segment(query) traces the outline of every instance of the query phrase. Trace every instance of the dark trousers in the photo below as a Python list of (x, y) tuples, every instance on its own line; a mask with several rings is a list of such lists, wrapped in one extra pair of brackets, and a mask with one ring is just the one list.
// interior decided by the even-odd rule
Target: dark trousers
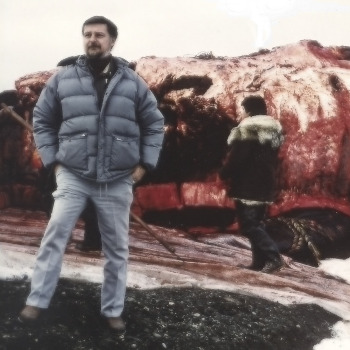
[(238, 223), (242, 234), (243, 235), (248, 238), (251, 244), (253, 263), (253, 267), (262, 268), (267, 261), (274, 261), (280, 258), (278, 248), (275, 242), (274, 242), (266, 231), (264, 221), (266, 214), (267, 206), (266, 204), (248, 205), (238, 200), (236, 202), (236, 211)]
[(86, 207), (82, 213), (81, 217), (85, 224), (85, 229), (83, 245), (89, 247), (93, 247), (96, 249), (101, 249), (102, 247), (101, 236), (99, 228), (96, 210), (90, 200), (89, 200)]

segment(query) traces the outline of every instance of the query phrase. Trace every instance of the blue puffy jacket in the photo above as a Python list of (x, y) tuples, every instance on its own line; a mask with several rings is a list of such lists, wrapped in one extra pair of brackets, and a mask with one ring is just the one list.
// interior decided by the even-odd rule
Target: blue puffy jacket
[(101, 109), (99, 108), (97, 93), (93, 85), (94, 79), (87, 65), (85, 56), (80, 56), (75, 64), (61, 69), (49, 79), (38, 100), (33, 113), (34, 139), (42, 159), (44, 166), (48, 167), (56, 162), (62, 164), (81, 177), (99, 182), (106, 182), (130, 175), (136, 165), (142, 164), (150, 170), (156, 166), (164, 135), (164, 119), (157, 107), (157, 101), (145, 82), (132, 70), (127, 67), (126, 61), (119, 58), (113, 57), (118, 68), (115, 74), (110, 81), (104, 96)]

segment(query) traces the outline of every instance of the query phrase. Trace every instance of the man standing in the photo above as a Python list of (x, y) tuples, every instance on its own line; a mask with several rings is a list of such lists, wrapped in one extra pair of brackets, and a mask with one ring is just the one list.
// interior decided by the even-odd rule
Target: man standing
[(248, 268), (267, 273), (271, 273), (280, 269), (283, 263), (276, 244), (270, 237), (266, 231), (264, 221), (268, 204), (274, 201), (277, 163), (278, 159), (278, 150), (283, 141), (282, 128), (279, 122), (267, 114), (266, 103), (260, 96), (250, 96), (243, 101), (242, 106), (244, 107), (246, 116), (237, 127), (233, 128), (228, 138), (230, 149), (220, 176), (228, 184), (228, 195), (235, 199), (237, 220), (242, 234), (250, 240), (252, 252), (252, 264)]
[(128, 253), (129, 212), (133, 197), (132, 190), (133, 184), (141, 179), (147, 170), (152, 170), (157, 163), (164, 135), (164, 118), (158, 109), (156, 100), (144, 81), (132, 70), (128, 68), (125, 60), (112, 56), (111, 51), (116, 42), (118, 31), (114, 23), (102, 16), (95, 16), (85, 21), (82, 28), (85, 55), (79, 57), (75, 63), (58, 71), (47, 83), (41, 94), (33, 113), (34, 137), (44, 165), (55, 168), (57, 189), (53, 194), (55, 200), (53, 210), (38, 253), (31, 283), (31, 291), (18, 320), (24, 322), (32, 322), (38, 319), (42, 310), (48, 308), (59, 278), (63, 256), (67, 242), (79, 216), (89, 199), (96, 209), (103, 250), (105, 256), (104, 277), (101, 293), (101, 313), (105, 318), (109, 327), (118, 332), (124, 332), (125, 326), (121, 316), (124, 306)]

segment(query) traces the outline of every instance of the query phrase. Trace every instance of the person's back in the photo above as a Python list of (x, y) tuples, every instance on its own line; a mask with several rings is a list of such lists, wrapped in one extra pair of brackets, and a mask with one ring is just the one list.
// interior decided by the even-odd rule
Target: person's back
[(272, 117), (268, 116), (265, 102), (260, 96), (250, 96), (244, 100), (242, 104), (245, 110), (246, 116), (237, 127), (233, 128), (227, 140), (230, 148), (220, 175), (222, 179), (226, 182), (228, 195), (235, 199), (236, 215), (241, 233), (250, 240), (252, 252), (252, 263), (249, 268), (255, 270), (270, 273), (279, 270), (283, 265), (283, 261), (279, 254), (277, 246), (265, 230), (264, 220), (268, 203), (274, 199), (278, 150), (283, 141), (282, 128), (280, 123)]
[(233, 129), (228, 139), (230, 146), (229, 154), (222, 172), (222, 178), (227, 180), (229, 196), (240, 199), (267, 202), (273, 201), (275, 192), (275, 187), (276, 171), (278, 159), (278, 151), (283, 139), (282, 132), (282, 128), (279, 122), (269, 116), (263, 115), (257, 115), (257, 116), (245, 118), (237, 127)]

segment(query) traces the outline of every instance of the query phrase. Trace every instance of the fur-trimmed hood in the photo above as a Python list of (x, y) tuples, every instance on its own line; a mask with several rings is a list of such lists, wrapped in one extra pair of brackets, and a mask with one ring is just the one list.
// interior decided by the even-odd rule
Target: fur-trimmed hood
[(279, 147), (283, 142), (284, 138), (282, 134), (282, 127), (280, 123), (276, 120), (270, 116), (264, 115), (256, 115), (258, 116), (249, 117), (242, 120), (240, 124), (236, 127), (232, 129), (227, 141), (229, 145), (234, 141), (253, 140), (258, 140), (260, 144), (271, 143), (271, 148), (275, 149)]

